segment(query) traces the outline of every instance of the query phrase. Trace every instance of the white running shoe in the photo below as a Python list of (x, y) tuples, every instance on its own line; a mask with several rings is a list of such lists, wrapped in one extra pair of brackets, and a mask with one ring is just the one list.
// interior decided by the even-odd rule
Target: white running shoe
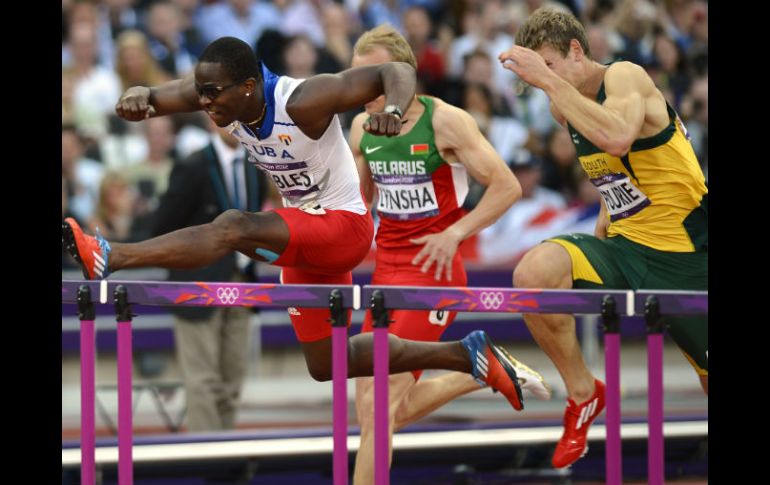
[(522, 390), (529, 392), (539, 399), (544, 400), (550, 400), (552, 393), (550, 386), (545, 381), (541, 374), (540, 374), (512, 356), (509, 352), (499, 345), (497, 348), (504, 353), (513, 364)]

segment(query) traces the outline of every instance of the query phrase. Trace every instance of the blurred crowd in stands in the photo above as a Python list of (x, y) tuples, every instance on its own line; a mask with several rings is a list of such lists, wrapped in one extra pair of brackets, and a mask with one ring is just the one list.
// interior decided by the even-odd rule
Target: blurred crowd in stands
[[(387, 21), (401, 31), (410, 43), (418, 59), (418, 92), (434, 95), (471, 113), (484, 134), (521, 181), (524, 196), (499, 220), (463, 247), (468, 261), (498, 266), (514, 264), (523, 252), (546, 237), (567, 232), (593, 232), (600, 196), (581, 170), (569, 134), (552, 120), (546, 94), (523, 84), (497, 61), (498, 54), (512, 46), (517, 29), (533, 10), (545, 4), (573, 12), (586, 26), (593, 59), (605, 63), (623, 59), (642, 65), (680, 115), (708, 180), (708, 2), (697, 0), (272, 0), (62, 0), (62, 217), (73, 216), (92, 233), (96, 228), (111, 241), (133, 241), (148, 238), (148, 223), (166, 187), (172, 167), (210, 142), (206, 115), (195, 113), (156, 118), (135, 124), (117, 118), (113, 109), (123, 90), (135, 85), (153, 86), (190, 73), (206, 44), (221, 36), (235, 36), (253, 45), (258, 56), (273, 72), (299, 78), (349, 68), (354, 41), (364, 31)], [(481, 196), (482, 187), (473, 184), (465, 205), (471, 209)], [(355, 112), (342, 116), (346, 130)], [(75, 264), (63, 255), (64, 268)]]

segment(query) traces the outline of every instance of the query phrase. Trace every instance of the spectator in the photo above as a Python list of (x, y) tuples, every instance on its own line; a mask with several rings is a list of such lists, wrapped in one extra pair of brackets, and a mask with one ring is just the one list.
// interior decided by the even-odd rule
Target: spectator
[(200, 55), (205, 47), (202, 35), (195, 22), (196, 17), (202, 12), (202, 8), (200, 4), (200, 0), (171, 0), (171, 3), (176, 7), (179, 14), (180, 28), (186, 40), (186, 44), (190, 50), (191, 54), (197, 59)]
[(296, 35), (288, 40), (283, 52), (283, 63), (285, 67), (285, 74), (291, 77), (299, 79), (306, 79), (316, 74), (316, 66), (319, 57), (315, 46), (309, 38), (304, 35)]
[(196, 19), (196, 25), (201, 33), (205, 45), (221, 37), (230, 36), (238, 38), (252, 46), (256, 44), (263, 31), (270, 28), (280, 28), (282, 21), (279, 10), (270, 2), (254, 0), (225, 0), (217, 3), (206, 5), (202, 8), (200, 14)]
[(524, 125), (516, 119), (509, 116), (498, 116), (493, 112), (492, 95), (487, 85), (472, 83), (466, 86), (465, 91), (463, 107), (476, 121), (480, 130), (495, 149), (498, 154), (505, 160), (512, 160), (517, 156), (517, 152), (525, 145), (529, 137), (529, 133)]
[(352, 50), (353, 40), (351, 37), (351, 33), (356, 26), (356, 21), (341, 5), (331, 2), (327, 2), (322, 8), (321, 14), (322, 18), (322, 22), (325, 38), (325, 46), (321, 46), (327, 51), (334, 62), (334, 65), (324, 66), (318, 72), (336, 72), (350, 67), (350, 60), (352, 56)]
[(124, 90), (137, 85), (155, 86), (170, 80), (169, 76), (163, 71), (150, 50), (148, 40), (144, 34), (134, 29), (121, 33), (117, 40), (116, 65), (116, 71), (121, 81), (123, 91)]
[(686, 59), (679, 47), (671, 38), (661, 32), (655, 35), (653, 47), (654, 61), (649, 72), (656, 85), (663, 93), (670, 105), (679, 110), (681, 99), (689, 87), (690, 77), (686, 68)]
[(72, 64), (70, 68), (65, 69), (63, 74), (74, 76), (75, 81), (72, 104), (78, 129), (82, 134), (96, 140), (100, 139), (106, 135), (108, 130), (108, 115), (114, 111), (115, 100), (120, 96), (120, 82), (116, 75), (110, 70), (96, 64), (97, 44), (96, 32), (91, 24), (79, 23), (73, 26), (70, 35), (70, 45), (72, 56)]
[(131, 185), (123, 175), (114, 171), (107, 171), (104, 176), (100, 185), (98, 203), (94, 215), (89, 220), (88, 225), (91, 231), (99, 230), (102, 235), (118, 242), (126, 242), (132, 240), (132, 227), (134, 219), (134, 211), (136, 200), (136, 193)]
[(133, 232), (136, 239), (145, 239), (150, 237), (148, 224), (150, 215), (156, 210), (160, 199), (167, 189), (169, 177), (175, 163), (174, 151), (175, 135), (173, 129), (173, 123), (171, 117), (158, 117), (148, 119), (141, 123), (143, 128), (148, 150), (146, 158), (135, 164), (128, 166), (123, 172), (135, 190), (137, 197), (134, 215), (135, 220)]
[(652, 61), (652, 50), (648, 39), (651, 34), (658, 14), (655, 6), (647, 0), (623, 0), (617, 10), (614, 22), (622, 43), (616, 56), (624, 60), (644, 66), (649, 65)]
[(415, 54), (417, 65), (417, 77), (425, 88), (425, 92), (430, 93), (435, 92), (439, 83), (443, 82), (446, 75), (446, 68), (442, 54), (433, 44), (430, 38), (433, 28), (431, 19), (426, 9), (418, 6), (414, 6), (407, 9), (403, 15), (404, 36)]
[(615, 58), (611, 48), (606, 27), (600, 24), (591, 24), (586, 29), (586, 34), (592, 56), (598, 63), (607, 64), (613, 61)]
[[(513, 38), (502, 31), (501, 27), (504, 25), (503, 6), (501, 0), (491, 0), (485, 2), (466, 14), (468, 29), (467, 33), (454, 40), (450, 48), (449, 59), (449, 71), (452, 76), (459, 77), (465, 66), (464, 57), (473, 51), (480, 50), (485, 51), (490, 59), (496, 59), (499, 54), (509, 48), (513, 43)], [(494, 62), (492, 66), (492, 77), (497, 93), (510, 89), (516, 77), (513, 73), (503, 68), (500, 63)]]
[(190, 45), (200, 40), (194, 35), (183, 32), (182, 13), (177, 5), (168, 1), (161, 1), (151, 5), (147, 14), (147, 29), (150, 48), (153, 56), (167, 75), (173, 78), (183, 77), (191, 72), (197, 59), (193, 51), (199, 51), (201, 47)]
[(67, 12), (67, 22), (65, 25), (66, 33), (65, 42), (62, 46), (62, 67), (71, 68), (74, 63), (71, 43), (72, 37), (72, 31), (77, 25), (84, 24), (89, 27), (95, 32), (96, 40), (96, 50), (95, 52), (96, 64), (107, 69), (112, 69), (114, 61), (114, 45), (110, 28), (100, 14), (96, 4), (88, 1), (79, 1), (73, 3)]
[(578, 164), (576, 151), (569, 132), (565, 128), (559, 127), (551, 132), (546, 141), (546, 149), (542, 171), (542, 186), (549, 189), (561, 193), (568, 201), (577, 198), (577, 188), (575, 184), (574, 169)]
[(99, 188), (104, 172), (102, 164), (92, 159), (85, 157), (85, 151), (82, 137), (73, 125), (62, 125), (62, 144), (61, 148), (62, 162), (62, 176), (66, 181), (68, 193), (68, 204), (69, 210), (79, 221), (87, 221), (94, 215), (96, 208)]
[(322, 5), (328, 3), (326, 0), (280, 0), (277, 4), (282, 7), (282, 21), (280, 27), (281, 32), (286, 36), (305, 35), (318, 48), (324, 47), (326, 41), (322, 23), (322, 16), (321, 11)]
[[(242, 307), (196, 308), (173, 306), (176, 349), (185, 385), (187, 404), (187, 430), (194, 432), (234, 429), (241, 390), (247, 373), (249, 344), (251, 337), (251, 310)], [(269, 193), (264, 173), (245, 161), (246, 152), (239, 142), (224, 129), (217, 128), (210, 122), (212, 137), (209, 145), (178, 163), (171, 174), (166, 192), (154, 217), (152, 233), (159, 235), (184, 227), (207, 223), (226, 210), (236, 208), (257, 212)], [(231, 253), (222, 259), (204, 268), (190, 271), (171, 270), (168, 277), (172, 281), (256, 281), (253, 264), (240, 267), (235, 253)], [(236, 181), (232, 181), (234, 172), (242, 176)]]

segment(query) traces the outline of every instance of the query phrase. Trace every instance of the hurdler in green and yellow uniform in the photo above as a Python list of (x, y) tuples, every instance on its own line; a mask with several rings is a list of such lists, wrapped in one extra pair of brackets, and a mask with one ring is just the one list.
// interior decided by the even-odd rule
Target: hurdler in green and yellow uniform
[[(537, 288), (580, 288), (708, 290), (707, 186), (680, 120), (642, 66), (623, 61), (606, 66), (593, 60), (584, 26), (572, 14), (546, 7), (535, 10), (517, 30), (515, 45), (498, 56), (498, 60), (524, 82), (547, 93), (555, 120), (569, 128), (581, 165), (602, 196), (602, 209), (593, 235), (575, 235), (555, 237), (529, 251), (514, 271), (514, 286)], [(555, 468), (570, 466), (587, 452), (588, 427), (605, 409), (605, 383), (595, 377), (584, 361), (574, 331), (574, 316), (565, 314), (523, 314), (532, 335), (557, 368), (567, 389), (567, 405), (564, 415), (564, 430), (550, 461)], [(669, 318), (666, 322), (670, 333), (697, 371), (702, 388), (708, 395), (708, 336), (707, 317), (693, 318)]]
[[(568, 125), (581, 165), (601, 194), (609, 221), (606, 240), (583, 234), (559, 236), (548, 241), (562, 245), (569, 253), (572, 261), (573, 288), (588, 288), (708, 290), (708, 191), (703, 174), (679, 117), (668, 104), (669, 125), (655, 136), (635, 140), (629, 152), (621, 158), (604, 152)], [(700, 375), (708, 375), (708, 318), (704, 317), (672, 317), (665, 319), (670, 333)], [(597, 102), (601, 104), (605, 98), (604, 83), (597, 94)]]

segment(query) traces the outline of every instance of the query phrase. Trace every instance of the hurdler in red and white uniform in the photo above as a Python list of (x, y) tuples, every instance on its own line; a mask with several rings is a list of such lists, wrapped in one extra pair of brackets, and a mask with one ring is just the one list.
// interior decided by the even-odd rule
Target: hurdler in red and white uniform
[[(371, 135), (365, 132), (355, 150), (364, 159), (377, 190), (377, 212), (380, 218), (376, 236), (377, 249), (375, 270), (372, 279), (372, 284), (412, 286), (467, 286), (467, 278), (459, 250), (451, 259), (451, 278), (436, 279), (433, 272), (422, 272), (420, 267), (411, 263), (423, 247), (410, 241), (426, 235), (443, 232), (466, 214), (462, 206), (468, 191), (467, 171), (461, 163), (450, 163), (443, 159), (436, 144), (436, 136), (433, 127), (434, 98), (419, 95), (413, 105), (419, 103), (422, 113), (413, 118), (414, 124), (406, 124), (400, 136), (390, 138)], [(394, 310), (391, 315), (391, 332), (403, 338), (436, 342), (456, 316), (456, 312)], [(370, 330), (372, 325), (371, 313), (366, 313), (364, 331)]]
[[(282, 266), (281, 281), (285, 283), (352, 284), (351, 270), (361, 262), (369, 251), (373, 235), (373, 223), (361, 195), (359, 178), (352, 155), (343, 134), (338, 116), (334, 116), (329, 126), (318, 140), (311, 139), (298, 128), (286, 111), (287, 100), (302, 81), (284, 76), (278, 77), (263, 66), (264, 92), (266, 103), (265, 118), (260, 129), (252, 130), (247, 124), (236, 121), (231, 126), (231, 132), (249, 151), (249, 160), (267, 173), (283, 197), (284, 208), (274, 209), (288, 225), (290, 233), (289, 243), (281, 255), (258, 249), (258, 254), (275, 265)], [(299, 340), (303, 342), (312, 342), (329, 335), (328, 309), (289, 308), (289, 313)]]
[[(417, 96), (404, 116), (405, 124), (397, 137), (374, 136), (361, 129), (366, 117), (365, 113), (356, 118), (351, 129), (351, 146), (359, 167), (365, 195), (372, 197), (376, 186), (376, 208), (380, 221), (376, 236), (377, 250), (372, 284), (411, 286), (467, 286), (467, 278), (461, 255), (457, 249), (460, 242), (491, 222), (515, 200), (517, 181), (478, 130), (472, 118), (462, 110), (429, 96)], [(390, 332), (400, 337), (413, 340), (438, 341), (447, 327), (455, 318), (456, 312), (436, 311), (394, 310), (391, 315)], [(479, 209), (467, 214), (462, 207), (468, 192), (468, 171), (485, 184), (494, 184), (492, 192)], [(367, 313), (362, 331), (371, 331), (372, 316)], [(381, 108), (370, 102), (366, 110), (372, 112)], [(492, 203), (493, 196), (501, 197)]]

